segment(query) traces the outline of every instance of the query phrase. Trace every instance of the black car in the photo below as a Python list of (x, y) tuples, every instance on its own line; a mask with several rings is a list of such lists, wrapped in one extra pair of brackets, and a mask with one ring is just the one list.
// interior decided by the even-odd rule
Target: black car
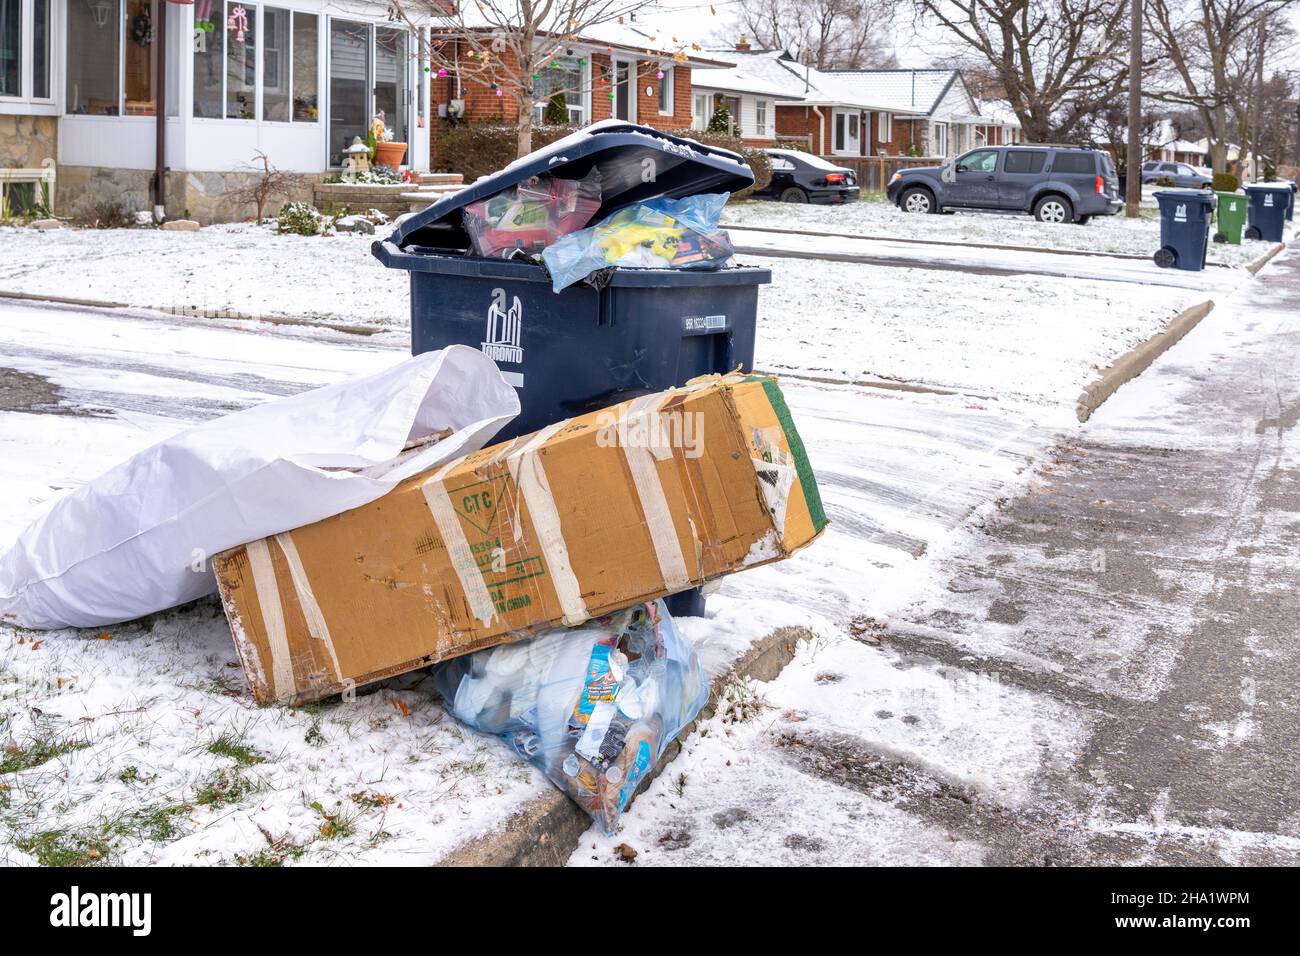
[(765, 150), (771, 161), (773, 172), (771, 181), (766, 188), (751, 194), (756, 198), (775, 199), (784, 202), (807, 203), (845, 203), (858, 201), (859, 189), (854, 172), (850, 169), (837, 166), (818, 156), (795, 150), (774, 148)]
[(886, 189), (887, 198), (905, 212), (938, 213), (960, 208), (1032, 213), (1039, 221), (1085, 223), (1094, 215), (1114, 215), (1124, 206), (1119, 196), (1117, 173), (1109, 154), (1092, 148), (1026, 145), (979, 148), (964, 154), (945, 166), (903, 169), (893, 175)]

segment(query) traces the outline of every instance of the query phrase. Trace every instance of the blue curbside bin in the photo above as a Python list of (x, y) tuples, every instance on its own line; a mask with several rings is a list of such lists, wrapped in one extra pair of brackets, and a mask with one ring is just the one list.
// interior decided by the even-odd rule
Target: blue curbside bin
[[(543, 148), (403, 221), (386, 240), (374, 242), (372, 252), (385, 266), (410, 272), (412, 352), (416, 354), (454, 344), (471, 345), (493, 358), (519, 394), (522, 413), (497, 436), (500, 441), (531, 432), (562, 419), (681, 384), (702, 374), (752, 370), (759, 286), (771, 282), (770, 270), (741, 266), (711, 271), (614, 268), (595, 285), (584, 281), (554, 294), (546, 269), (530, 260), (477, 257), (462, 222), (462, 208), (541, 174), (580, 180), (596, 167), (601, 172), (601, 203), (592, 224), (623, 207), (654, 198), (737, 191), (753, 184), (753, 173), (740, 155), (620, 121), (604, 121)], [(672, 614), (702, 614), (703, 600), (695, 590), (670, 598)]]
[(1159, 204), (1161, 216), (1161, 247), (1153, 256), (1155, 263), (1163, 268), (1176, 268), (1189, 271), (1201, 271), (1205, 266), (1212, 215), (1216, 205), (1216, 196), (1206, 190), (1164, 190), (1153, 193)]
[(1290, 188), (1290, 196), (1285, 217), (1287, 221), (1293, 221), (1296, 203), (1297, 183), (1293, 181), (1287, 181)]
[(1288, 209), (1293, 201), (1292, 184), (1283, 182), (1248, 183), (1243, 187), (1249, 200), (1248, 225), (1245, 235), (1248, 239), (1282, 242)]

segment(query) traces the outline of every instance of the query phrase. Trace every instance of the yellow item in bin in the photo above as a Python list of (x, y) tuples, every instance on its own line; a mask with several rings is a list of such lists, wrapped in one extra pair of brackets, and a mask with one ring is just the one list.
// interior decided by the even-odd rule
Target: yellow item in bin
[(630, 216), (625, 217), (633, 221), (620, 222), (617, 215), (607, 226), (602, 228), (598, 244), (608, 263), (616, 262), (643, 246), (667, 262), (671, 262), (676, 255), (678, 246), (686, 229), (670, 217), (664, 216), (661, 223), (656, 224), (646, 223)]

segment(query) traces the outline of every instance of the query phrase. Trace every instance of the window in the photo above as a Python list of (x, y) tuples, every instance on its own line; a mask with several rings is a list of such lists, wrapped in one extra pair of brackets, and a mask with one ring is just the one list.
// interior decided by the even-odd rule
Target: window
[(83, 115), (119, 115), (121, 109), (120, 98), (120, 25), (123, 14), (119, 0), (86, 0), (86, 2), (70, 2), (67, 6), (68, 49), (65, 92), (67, 113)]
[(215, 3), (211, 21), (217, 28), (209, 32), (196, 31), (194, 37), (193, 116), (201, 118), (221, 118), (224, 113), (222, 63), (224, 63), (226, 32), (222, 5)]
[(998, 154), (997, 150), (984, 150), (971, 153), (962, 158), (958, 168), (962, 171), (982, 173), (990, 173), (995, 171), (997, 162)]
[(1053, 173), (1068, 174), (1082, 174), (1095, 175), (1096, 171), (1095, 162), (1092, 153), (1080, 152), (1057, 152), (1054, 157), (1052, 169)]
[(1042, 171), (1047, 154), (1043, 151), (1023, 150), (1008, 150), (1004, 164), (1004, 172), (1009, 173), (1036, 174)]
[(318, 15), (309, 13), (293, 12), (292, 50), (292, 122), (318, 122), (318, 56), (319, 26)]
[(52, 0), (33, 0), (33, 80), (32, 97), (39, 99), (47, 99), (51, 97), (50, 78), (52, 31)]
[[(193, 40), (193, 114), (196, 118), (261, 120), (269, 122), (318, 122), (318, 63), (319, 15), (271, 7), (263, 8), (260, 23), (256, 5), (238, 2), (214, 3), (210, 22), (216, 26), (213, 31), (196, 31)], [(259, 39), (262, 46), (260, 89), (257, 59)], [(258, 116), (258, 93), (261, 97), (261, 112)]]
[(275, 122), (288, 122), (290, 118), (291, 76), (292, 67), (291, 48), (291, 13), (287, 10), (265, 7), (263, 13), (262, 35), (263, 45), (262, 83), (263, 87), (262, 120)]
[(544, 117), (546, 105), (556, 96), (562, 97), (568, 116), (568, 122), (575, 125), (586, 123), (586, 90), (589, 85), (586, 76), (586, 66), (578, 56), (557, 56), (552, 59), (554, 67), (547, 66), (541, 70), (534, 85), (535, 117), (540, 120)]
[(660, 81), (658, 93), (659, 99), (659, 114), (671, 116), (674, 112), (674, 101), (675, 73), (672, 66), (662, 67), (663, 77)]
[(948, 156), (948, 131), (947, 124), (940, 123), (935, 125), (935, 154), (939, 156)]
[(755, 136), (760, 137), (766, 137), (768, 134), (768, 101), (760, 99), (755, 101)]
[(154, 60), (152, 42), (153, 24), (149, 0), (125, 0), (124, 72), (125, 86), (124, 111), (126, 115), (152, 116), (155, 112), (154, 92)]
[(878, 113), (878, 138), (880, 142), (892, 142), (893, 138), (892, 131), (892, 114), (885, 112)]
[(22, 66), (22, 0), (0, 0), (0, 96), (22, 96), (21, 82)]
[(226, 39), (225, 74), (226, 87), (225, 98), (225, 118), (256, 119), (256, 6), (239, 3), (227, 3), (224, 27)]

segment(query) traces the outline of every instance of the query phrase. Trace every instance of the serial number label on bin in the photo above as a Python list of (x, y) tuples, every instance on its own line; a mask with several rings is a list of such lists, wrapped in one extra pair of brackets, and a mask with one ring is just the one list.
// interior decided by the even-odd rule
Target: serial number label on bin
[(688, 334), (703, 334), (727, 330), (728, 326), (727, 315), (720, 315), (692, 316), (683, 317), (683, 331)]

